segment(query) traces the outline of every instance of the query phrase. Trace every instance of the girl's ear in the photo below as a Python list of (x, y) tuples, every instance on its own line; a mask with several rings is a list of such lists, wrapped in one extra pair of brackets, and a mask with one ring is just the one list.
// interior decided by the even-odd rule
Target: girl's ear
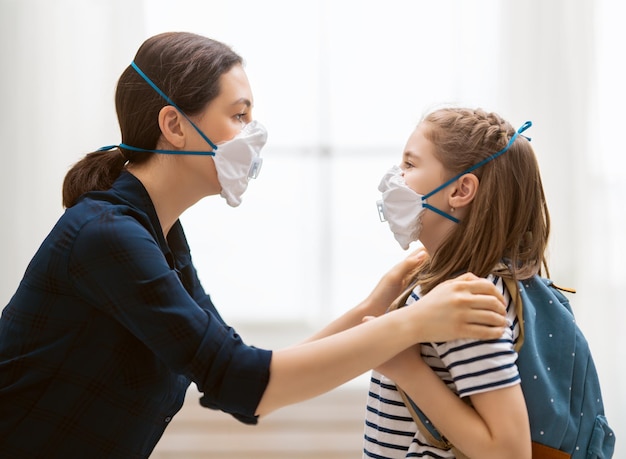
[(449, 197), (449, 204), (451, 208), (462, 208), (470, 204), (473, 200), (477, 192), (479, 185), (479, 180), (473, 173), (467, 173), (458, 179), (452, 187)]
[(171, 146), (178, 148), (183, 148), (185, 144), (184, 128), (182, 127), (183, 118), (176, 108), (170, 105), (166, 105), (160, 110), (158, 119), (159, 125), (163, 137)]

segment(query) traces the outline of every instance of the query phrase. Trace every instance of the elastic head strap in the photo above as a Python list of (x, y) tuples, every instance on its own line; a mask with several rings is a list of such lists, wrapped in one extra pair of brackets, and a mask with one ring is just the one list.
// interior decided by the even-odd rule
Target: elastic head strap
[[(175, 108), (182, 116), (188, 120), (193, 127), (200, 135), (214, 150), (218, 150), (218, 146), (213, 143), (178, 106), (175, 102), (164, 93), (142, 70), (138, 67), (133, 60), (130, 65), (167, 103)], [(183, 152), (186, 154), (190, 154), (190, 152)], [(155, 151), (154, 149), (149, 151)], [(169, 149), (167, 152), (170, 153)]]
[(193, 151), (177, 150), (155, 149), (146, 149), (125, 144), (126, 143), (121, 143), (118, 145), (110, 145), (101, 147), (96, 151), (106, 151), (118, 148), (136, 152), (156, 153), (161, 154), (187, 155), (208, 156), (216, 156), (214, 151), (209, 152), (205, 151)]
[[(462, 176), (475, 170), (508, 151), (519, 135), (532, 126), (532, 121), (526, 121), (514, 134), (504, 148), (493, 154), (450, 179), (426, 195), (422, 199), (424, 200), (445, 188)], [(526, 137), (529, 141), (532, 139)]]
[(450, 220), (455, 223), (459, 223), (461, 221), (460, 220), (453, 216), (431, 205), (425, 201), (426, 197), (422, 197), (422, 206), (429, 209), (434, 212)]

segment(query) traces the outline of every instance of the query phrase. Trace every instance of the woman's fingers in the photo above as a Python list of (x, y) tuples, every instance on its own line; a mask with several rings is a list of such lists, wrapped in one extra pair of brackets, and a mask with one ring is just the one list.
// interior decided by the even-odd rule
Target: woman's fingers
[(427, 259), (428, 255), (425, 249), (426, 248), (421, 247), (414, 251), (406, 257), (406, 260), (410, 262), (416, 266), (420, 264)]
[(446, 282), (453, 284), (453, 287), (459, 296), (458, 301), (461, 302), (467, 301), (472, 308), (492, 310), (502, 315), (506, 315), (506, 306), (504, 298), (502, 294), (495, 286), (492, 282), (487, 279), (478, 277), (471, 273), (467, 273)]
[(426, 252), (425, 248), (421, 247), (414, 251), (408, 256), (405, 258), (404, 263), (406, 266), (404, 269), (404, 275), (403, 282), (404, 284), (408, 283), (412, 274), (426, 261), (428, 257), (428, 253)]
[(465, 323), (475, 325), (481, 325), (491, 327), (504, 327), (508, 325), (506, 317), (494, 311), (480, 308), (481, 309), (470, 309), (465, 312), (465, 316), (463, 319)]
[(491, 281), (467, 273), (438, 285), (418, 302), (417, 306), (425, 309), (421, 312), (428, 317), (429, 326), (424, 333), (433, 341), (463, 338), (488, 339), (496, 338), (502, 335), (507, 324), (506, 317), (506, 309), (502, 295)]

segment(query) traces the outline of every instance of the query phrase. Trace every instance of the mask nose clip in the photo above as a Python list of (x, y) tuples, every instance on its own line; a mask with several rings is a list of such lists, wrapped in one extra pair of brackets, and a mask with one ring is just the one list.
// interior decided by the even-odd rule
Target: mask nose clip
[(384, 209), (383, 202), (384, 201), (380, 200), (376, 202), (376, 203), (379, 216), (381, 222), (385, 222), (386, 220), (386, 218), (384, 214)]
[(248, 175), (249, 180), (250, 179), (256, 179), (259, 175), (263, 160), (262, 158), (258, 157), (253, 159)]

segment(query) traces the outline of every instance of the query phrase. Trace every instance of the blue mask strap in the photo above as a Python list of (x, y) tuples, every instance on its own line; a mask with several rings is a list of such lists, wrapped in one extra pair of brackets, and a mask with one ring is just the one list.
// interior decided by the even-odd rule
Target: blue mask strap
[(174, 150), (152, 149), (146, 149), (138, 147), (131, 146), (124, 143), (120, 143), (119, 145), (115, 145), (103, 146), (96, 151), (104, 151), (111, 150), (117, 148), (138, 152), (156, 153), (163, 154), (195, 155), (202, 156), (216, 156), (214, 151), (209, 152), (205, 151), (192, 151)]
[(147, 149), (131, 146), (124, 143), (117, 145), (111, 145), (100, 148), (96, 151), (106, 151), (116, 148), (120, 148), (132, 151), (139, 152), (157, 153), (166, 154), (175, 154), (211, 156), (215, 156), (215, 152), (218, 148), (196, 125), (158, 86), (138, 67), (134, 61), (130, 65), (167, 103), (175, 108), (193, 127), (204, 140), (210, 145), (213, 150), (209, 152), (205, 151), (189, 151), (173, 150), (151, 149)]
[(425, 201), (426, 197), (422, 197), (422, 206), (429, 209), (442, 216), (454, 222), (459, 224), (460, 220), (448, 214), (433, 206), (432, 206), (426, 202)]
[[(447, 218), (456, 223), (459, 223), (459, 220), (452, 216), (426, 203), (425, 200), (451, 184), (462, 176), (475, 170), (481, 167), (490, 161), (495, 159), (509, 150), (518, 136), (532, 126), (532, 121), (526, 121), (514, 134), (504, 148), (493, 154), (450, 179), (432, 191), (422, 197), (422, 203), (423, 207), (427, 208)], [(529, 142), (531, 139), (525, 136), (524, 136)]]
[(133, 60), (130, 65), (169, 105), (171, 105), (179, 111), (183, 117), (185, 117), (199, 134), (215, 151), (219, 148), (214, 144), (195, 124), (159, 87), (138, 67)]

